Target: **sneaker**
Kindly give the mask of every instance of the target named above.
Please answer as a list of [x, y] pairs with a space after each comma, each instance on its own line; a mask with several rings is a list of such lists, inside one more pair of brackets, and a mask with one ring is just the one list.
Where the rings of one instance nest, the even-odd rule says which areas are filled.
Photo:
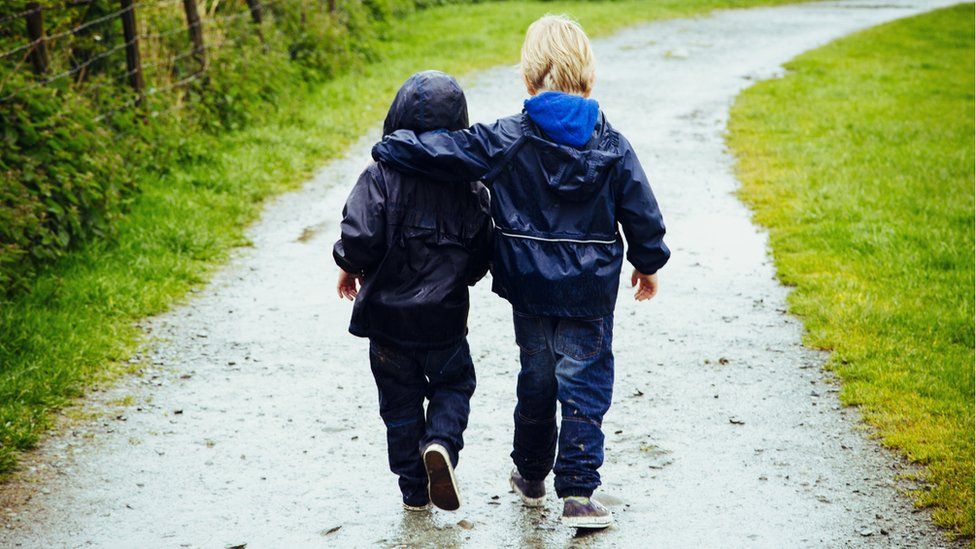
[[419, 506], [414, 506], [403, 502], [403, 509], [407, 511], [414, 512], [421, 512], [428, 511], [431, 509], [431, 505], [429, 502]]
[[523, 478], [515, 467], [510, 474], [510, 485], [513, 491], [520, 496], [524, 506], [529, 507], [540, 507], [544, 505], [546, 493], [544, 481], [530, 481]]
[[591, 528], [596, 529], [610, 527], [613, 523], [613, 517], [612, 512], [595, 500], [588, 497], [574, 497], [564, 497], [564, 508], [561, 520], [564, 525], [576, 528]]
[[448, 451], [445, 447], [437, 443], [433, 443], [424, 448], [423, 459], [428, 477], [428, 491], [431, 503], [438, 508], [448, 511], [457, 510], [460, 506], [460, 497], [455, 476]]

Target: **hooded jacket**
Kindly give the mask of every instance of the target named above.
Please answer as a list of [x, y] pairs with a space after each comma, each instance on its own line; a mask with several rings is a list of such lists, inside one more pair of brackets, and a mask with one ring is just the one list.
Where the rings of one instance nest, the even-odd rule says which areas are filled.
[[[487, 189], [475, 179], [450, 178], [452, 185], [432, 183], [421, 177], [403, 174], [379, 161], [367, 167], [352, 190], [344, 208], [340, 238], [332, 249], [335, 262], [346, 272], [363, 274], [364, 282], [355, 301], [349, 329], [352, 334], [403, 348], [433, 349], [452, 346], [465, 336], [469, 302], [468, 286], [480, 279], [487, 272], [492, 232]], [[426, 71], [410, 77], [397, 93], [384, 124], [384, 136], [402, 128], [420, 132], [438, 129], [458, 129], [468, 126], [465, 97], [458, 83], [448, 75], [435, 71]]]
[[462, 131], [421, 133], [396, 130], [373, 147], [373, 157], [405, 173], [421, 175], [442, 181], [480, 179], [492, 188], [491, 210], [495, 225], [492, 265], [493, 291], [511, 302], [515, 311], [533, 315], [579, 317], [603, 316], [613, 313], [625, 248], [618, 226], [627, 238], [627, 258], [640, 273], [655, 274], [671, 256], [663, 238], [666, 232], [662, 217], [645, 174], [630, 143], [610, 125], [595, 101], [556, 92], [547, 92], [527, 100], [523, 112], [488, 125], [478, 124]]

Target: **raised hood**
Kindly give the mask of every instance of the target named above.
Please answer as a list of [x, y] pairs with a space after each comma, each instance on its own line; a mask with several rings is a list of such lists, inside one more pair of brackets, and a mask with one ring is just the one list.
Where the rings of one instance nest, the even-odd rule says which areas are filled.
[[408, 78], [398, 91], [385, 120], [383, 130], [384, 137], [400, 129], [412, 130], [417, 133], [441, 129], [452, 131], [468, 127], [468, 114], [465, 96], [458, 82], [448, 74], [438, 71], [430, 70], [417, 73]]

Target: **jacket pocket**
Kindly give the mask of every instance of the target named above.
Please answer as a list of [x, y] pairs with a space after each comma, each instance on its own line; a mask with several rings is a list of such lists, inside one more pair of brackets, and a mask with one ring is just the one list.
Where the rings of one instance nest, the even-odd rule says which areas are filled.
[[555, 341], [555, 349], [559, 353], [580, 361], [589, 359], [599, 354], [602, 348], [604, 329], [604, 319], [599, 317], [591, 319], [562, 318], [559, 322], [556, 330]]
[[529, 355], [534, 355], [546, 349], [546, 341], [541, 318], [535, 316], [525, 315], [515, 312], [514, 315], [514, 325], [516, 342], [521, 351]]

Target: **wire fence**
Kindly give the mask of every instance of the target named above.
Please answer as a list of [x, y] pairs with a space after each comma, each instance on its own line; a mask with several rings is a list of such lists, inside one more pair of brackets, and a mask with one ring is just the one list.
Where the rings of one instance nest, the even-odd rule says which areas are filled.
[[[204, 9], [200, 9], [196, 0], [117, 0], [113, 10], [105, 12], [105, 3], [94, 0], [70, 0], [60, 4], [43, 6], [32, 2], [10, 14], [0, 14], [0, 81], [0, 108], [37, 90], [68, 88], [93, 100], [93, 105], [106, 105], [91, 121], [98, 123], [109, 121], [118, 113], [141, 109], [150, 98], [167, 95], [172, 104], [155, 103], [153, 111], [142, 109], [140, 114], [152, 119], [179, 113], [186, 104], [180, 92], [196, 85], [205, 85], [212, 65], [209, 61], [221, 49], [256, 40], [264, 43], [262, 25], [272, 7], [287, 0], [208, 0], [202, 0]], [[320, 3], [332, 13], [335, 9], [335, 2], [331, 0]], [[111, 92], [113, 101], [94, 101]], [[239, 20], [250, 20], [250, 25], [239, 26]]]

